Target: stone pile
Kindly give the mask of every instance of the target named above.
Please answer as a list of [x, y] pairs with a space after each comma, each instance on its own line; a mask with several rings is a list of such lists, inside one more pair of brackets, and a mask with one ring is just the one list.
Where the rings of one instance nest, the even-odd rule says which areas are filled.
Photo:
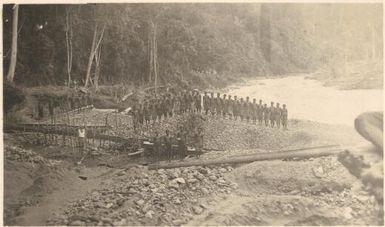
[[11, 160], [21, 162], [28, 162], [34, 164], [39, 164], [44, 165], [50, 167], [54, 166], [56, 162], [52, 160], [45, 159], [45, 158], [30, 150], [24, 149], [17, 146], [11, 145], [5, 145], [4, 149], [5, 153], [5, 157], [7, 160]]
[[209, 118], [204, 126], [205, 132], [205, 147], [221, 150], [253, 149], [258, 148], [271, 150], [278, 149], [289, 146], [291, 137], [289, 132], [273, 128], [266, 127], [243, 122], [226, 119], [217, 119]]
[[142, 167], [134, 167], [129, 170], [116, 172], [110, 183], [105, 184], [98, 190], [90, 192], [85, 198], [69, 204], [66, 208], [64, 213], [48, 221], [47, 224], [53, 225], [179, 225], [187, 223], [192, 217], [192, 214], [198, 215], [205, 211], [211, 198], [216, 195], [222, 195], [227, 194], [239, 186], [223, 178], [225, 173], [232, 171], [232, 167], [195, 167], [171, 169], [162, 169], [150, 171]]

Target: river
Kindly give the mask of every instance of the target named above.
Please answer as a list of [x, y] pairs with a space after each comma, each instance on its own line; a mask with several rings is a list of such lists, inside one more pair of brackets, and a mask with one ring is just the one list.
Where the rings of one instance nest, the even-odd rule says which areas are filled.
[[321, 82], [314, 80], [305, 79], [306, 74], [299, 76], [292, 76], [274, 79], [256, 79], [250, 80], [246, 83], [238, 86], [232, 86], [225, 89], [227, 94], [234, 96], [243, 97], [249, 96], [251, 100], [256, 97], [257, 101], [261, 99], [270, 106], [271, 101], [286, 105], [288, 109], [290, 119], [302, 119], [315, 121], [323, 123], [348, 125], [353, 126], [355, 118], [361, 113], [367, 111], [383, 111], [383, 89], [359, 90], [340, 90], [336, 88], [323, 86]]

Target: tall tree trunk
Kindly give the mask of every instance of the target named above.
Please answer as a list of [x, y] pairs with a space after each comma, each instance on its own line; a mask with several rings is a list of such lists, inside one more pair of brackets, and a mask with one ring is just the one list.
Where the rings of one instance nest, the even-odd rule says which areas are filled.
[[105, 25], [103, 27], [100, 34], [100, 36], [98, 39], [98, 25], [96, 24], [95, 26], [93, 39], [90, 54], [89, 61], [88, 63], [86, 76], [85, 83], [84, 87], [88, 87], [88, 86], [90, 82], [90, 77], [92, 65], [96, 52], [102, 40], [104, 35]]
[[87, 67], [87, 71], [85, 81], [85, 85], [83, 86], [87, 87], [89, 83], [89, 81], [91, 70], [92, 65], [95, 53], [94, 49], [95, 49], [96, 42], [97, 36], [97, 29], [98, 27], [96, 23], [94, 30], [94, 33], [92, 43], [89, 59]]
[[95, 69], [94, 86], [97, 91], [99, 89], [99, 85], [98, 81], [99, 81], [100, 70], [100, 66], [101, 48], [103, 46], [99, 46], [98, 51], [97, 49], [97, 54], [95, 56]]
[[342, 77], [346, 76], [347, 72], [347, 63], [348, 55], [347, 42], [345, 24], [345, 13], [344, 9], [340, 7], [338, 12], [339, 12], [338, 26], [339, 28], [342, 39], [342, 53], [343, 55], [341, 59], [343, 62], [342, 64], [343, 66], [342, 71], [343, 69], [342, 75], [343, 73]]
[[157, 96], [157, 85], [158, 81], [156, 80], [158, 80], [157, 71], [157, 45], [156, 34], [157, 24], [155, 24], [154, 27], [153, 41], [154, 43], [153, 45], [154, 49], [153, 53], [154, 57], [153, 64], [154, 62], [154, 76], [155, 78], [154, 77], [155, 89], [155, 93]]
[[148, 81], [150, 84], [152, 80], [153, 70], [153, 41], [152, 43], [153, 27], [154, 25], [152, 21], [149, 22], [148, 41], [148, 54], [149, 70]]
[[271, 14], [271, 7], [270, 5], [266, 3], [262, 3], [261, 5], [260, 22], [260, 32], [261, 30], [260, 37], [260, 46], [263, 55], [267, 61], [267, 62], [271, 63]]
[[67, 66], [68, 82], [68, 86], [70, 87], [72, 79], [71, 77], [72, 65], [72, 39], [73, 35], [72, 28], [72, 22], [71, 18], [69, 14], [69, 10], [67, 8], [66, 19], [66, 36], [67, 54]]
[[11, 59], [10, 64], [7, 76], [7, 81], [11, 83], [15, 82], [14, 81], [14, 77], [16, 65], [17, 57], [17, 47], [18, 29], [18, 11], [19, 7], [16, 3], [13, 8], [13, 18], [12, 37], [11, 57]]
[[314, 4], [313, 6], [312, 17], [312, 34], [313, 38], [318, 36], [316, 36], [317, 30], [317, 11], [318, 13], [317, 9], [318, 5]]

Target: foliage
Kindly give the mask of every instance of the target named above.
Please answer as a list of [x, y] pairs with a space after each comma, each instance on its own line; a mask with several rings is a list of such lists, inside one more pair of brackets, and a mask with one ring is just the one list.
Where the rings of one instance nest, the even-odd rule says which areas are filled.
[[[373, 4], [364, 4], [356, 7], [339, 4], [270, 4], [250, 3], [236, 4], [198, 3], [169, 4], [151, 3], [141, 4], [129, 4], [42, 5], [20, 5], [19, 22], [19, 44], [15, 80], [16, 84], [29, 86], [64, 85], [67, 75], [66, 12], [71, 18], [70, 25], [73, 31], [73, 59], [71, 76], [83, 86], [93, 39], [94, 29], [105, 26], [104, 36], [100, 45], [100, 85], [122, 84], [133, 85], [154, 84], [154, 78], [150, 77], [149, 36], [152, 31], [151, 22], [156, 23], [157, 65], [160, 84], [204, 86], [220, 84], [228, 79], [228, 75], [257, 76], [261, 75], [313, 71], [335, 59], [337, 63], [343, 60], [361, 60], [367, 57], [382, 58], [382, 44], [381, 16], [382, 9], [374, 10], [379, 5]], [[3, 41], [4, 51], [3, 64], [5, 73], [9, 64], [12, 29], [12, 5], [4, 5], [3, 16]], [[93, 63], [91, 78], [95, 73], [96, 69]], [[361, 19], [354, 19], [358, 14], [363, 15]]]

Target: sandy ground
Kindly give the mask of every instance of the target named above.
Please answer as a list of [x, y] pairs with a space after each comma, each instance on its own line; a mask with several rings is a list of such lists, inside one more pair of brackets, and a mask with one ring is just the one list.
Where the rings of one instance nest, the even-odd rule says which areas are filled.
[[236, 169], [228, 177], [239, 184], [239, 190], [233, 193], [206, 210], [206, 212], [190, 221], [187, 225], [369, 225], [377, 222], [376, 209], [376, 203], [361, 189], [361, 185], [333, 158], [319, 158], [317, 159], [295, 162], [275, 161], [261, 162], [249, 164]]
[[[131, 170], [139, 160], [131, 160], [124, 154], [106, 151], [100, 156], [86, 159], [79, 167], [75, 164], [83, 156], [70, 148], [52, 146], [46, 147], [28, 146], [23, 136], [7, 134], [5, 138], [6, 144], [20, 146], [57, 163], [52, 167], [11, 160], [5, 161], [5, 225], [90, 225], [103, 224], [146, 225], [282, 225], [290, 224], [301, 225], [362, 225], [378, 223], [378, 207], [372, 197], [365, 192], [358, 180], [351, 176], [343, 166], [332, 157], [318, 158], [299, 161], [264, 161], [243, 165], [233, 166], [234, 170], [221, 172], [221, 167], [205, 170], [203, 176], [194, 175], [199, 168], [195, 167], [175, 169], [166, 173], [166, 178], [160, 172], [145, 170]], [[358, 144], [366, 143], [348, 126], [336, 126], [307, 121], [292, 120], [288, 131], [222, 119], [206, 118], [205, 130], [207, 135], [205, 146], [227, 148], [222, 151], [212, 151], [200, 156], [202, 160], [235, 155], [337, 143], [343, 146], [349, 145], [353, 141]], [[198, 179], [198, 183], [187, 183], [176, 192], [170, 185], [175, 178], [182, 178], [187, 182]], [[132, 198], [130, 187], [136, 184], [138, 177], [140, 181], [137, 190], [144, 190]], [[166, 211], [158, 207], [159, 199], [164, 199]], [[164, 122], [165, 127], [171, 127], [175, 122]], [[145, 201], [145, 208], [136, 204], [141, 200]], [[153, 184], [161, 190], [155, 193]], [[105, 195], [95, 199], [94, 194]], [[82, 180], [78, 176], [85, 176], [87, 180]], [[107, 168], [106, 164], [118, 168]], [[144, 179], [152, 183], [142, 183]], [[175, 197], [181, 202], [174, 202]], [[160, 193], [163, 197], [155, 197]], [[140, 178], [142, 172], [146, 174]], [[222, 166], [226, 169], [231, 166]]]
[[[76, 164], [82, 157], [78, 150], [60, 146], [41, 146], [31, 145], [32, 135], [16, 134], [5, 134], [5, 145], [17, 148], [5, 148], [4, 177], [5, 198], [4, 225], [212, 225], [373, 225], [382, 224], [383, 220], [378, 216], [379, 208], [373, 197], [366, 192], [359, 181], [355, 178], [333, 157], [328, 157], [294, 161], [266, 161], [234, 166], [200, 167], [181, 168], [169, 170], [148, 170], [139, 164], [147, 159], [130, 159], [126, 153], [100, 149], [100, 154], [86, 158], [80, 166]], [[212, 150], [199, 158], [204, 160], [227, 156], [260, 152], [266, 152], [330, 144], [337, 144], [345, 148], [369, 144], [359, 136], [352, 127], [352, 120], [360, 111], [382, 109], [382, 100], [372, 101], [383, 91], [371, 90], [362, 93], [353, 91], [338, 91], [333, 88], [325, 88], [313, 80], [305, 80], [302, 76], [277, 80], [251, 81], [249, 86], [228, 89], [229, 93], [277, 101], [288, 104], [290, 121], [288, 131], [228, 120], [204, 117], [203, 124], [205, 131], [204, 146]], [[129, 116], [109, 115], [112, 128], [108, 133], [123, 136], [131, 136]], [[143, 130], [144, 135], [150, 135], [155, 129], [164, 134], [165, 129], [174, 129], [182, 118], [177, 117]], [[75, 123], [91, 118], [95, 125], [105, 121], [105, 115], [97, 111], [71, 116]]]

